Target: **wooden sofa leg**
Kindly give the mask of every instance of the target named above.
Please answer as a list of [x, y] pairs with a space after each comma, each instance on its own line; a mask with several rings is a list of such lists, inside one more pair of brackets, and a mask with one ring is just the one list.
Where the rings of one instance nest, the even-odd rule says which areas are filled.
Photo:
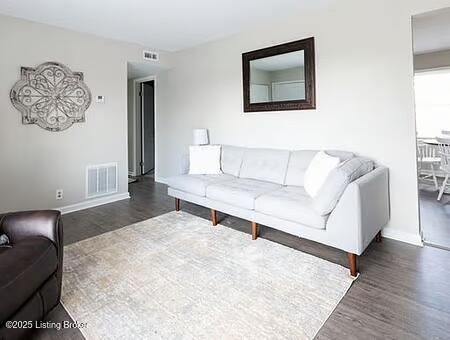
[[180, 200], [179, 198], [175, 198], [175, 207], [176, 211], [180, 211]]
[[213, 226], [217, 226], [218, 222], [217, 221], [217, 211], [213, 209], [211, 209], [211, 218]]
[[381, 231], [379, 231], [375, 237], [375, 241], [378, 243], [380, 243], [382, 240]]
[[259, 228], [257, 223], [256, 222], [252, 222], [252, 240], [256, 240], [259, 235]]
[[348, 259], [350, 272], [351, 276], [356, 277], [358, 272], [357, 256], [356, 254], [348, 253]]

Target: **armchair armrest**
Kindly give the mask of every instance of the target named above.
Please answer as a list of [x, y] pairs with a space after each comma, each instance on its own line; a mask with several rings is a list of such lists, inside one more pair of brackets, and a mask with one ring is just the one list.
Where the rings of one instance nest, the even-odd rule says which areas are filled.
[[45, 237], [54, 243], [57, 251], [58, 265], [56, 273], [55, 272], [58, 282], [58, 302], [61, 295], [63, 256], [63, 228], [60, 211], [44, 210], [42, 211], [32, 211], [8, 213], [0, 217], [0, 230], [7, 235], [11, 242], [13, 244], [29, 237], [38, 236]]
[[9, 213], [3, 215], [0, 221], [0, 228], [8, 237], [12, 243], [14, 243], [31, 236], [41, 236], [47, 238], [53, 242], [57, 248], [62, 247], [62, 228], [61, 215], [59, 211], [46, 210], [48, 211], [32, 211]]

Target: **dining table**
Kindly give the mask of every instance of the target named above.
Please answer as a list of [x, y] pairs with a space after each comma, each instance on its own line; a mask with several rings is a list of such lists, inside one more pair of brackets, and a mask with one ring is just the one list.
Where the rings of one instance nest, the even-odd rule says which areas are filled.
[[439, 137], [439, 136], [435, 138], [419, 138], [417, 139], [429, 145], [437, 146], [440, 144], [438, 140], [438, 138], [445, 140], [445, 142], [450, 144], [450, 136], [448, 135], [444, 135], [446, 136]]
[[438, 146], [439, 144], [439, 143], [436, 138], [429, 138], [425, 139], [419, 139], [423, 142], [430, 145]]

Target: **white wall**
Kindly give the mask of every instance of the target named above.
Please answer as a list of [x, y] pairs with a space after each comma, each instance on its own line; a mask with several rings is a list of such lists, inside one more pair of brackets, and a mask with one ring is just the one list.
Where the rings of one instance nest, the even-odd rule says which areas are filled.
[[[380, 1], [340, 0], [329, 10], [316, 15], [299, 14], [283, 22], [177, 53], [175, 57], [174, 68], [160, 78], [158, 103], [163, 106], [157, 116], [157, 163], [156, 176], [161, 179], [179, 172], [182, 157], [191, 141], [191, 129], [204, 126], [210, 130], [211, 142], [248, 146], [295, 149], [310, 148], [328, 148], [348, 150], [370, 157], [390, 168], [391, 220], [385, 234], [414, 242], [419, 242], [418, 208], [415, 151], [415, 133], [411, 15], [450, 5], [449, 0], [414, 0]], [[312, 36], [316, 38], [317, 110], [252, 114], [243, 114], [241, 56], [244, 52]]]
[[[128, 170], [127, 149], [127, 61], [142, 60], [142, 46], [118, 42], [0, 15], [0, 44], [1, 48], [0, 81], [0, 212], [29, 209], [53, 208], [75, 204], [85, 201], [85, 165], [118, 162], [119, 168], [119, 194], [128, 192], [127, 177]], [[57, 61], [67, 65], [74, 71], [84, 72], [85, 81], [94, 96], [105, 95], [105, 104], [92, 103], [86, 113], [86, 122], [75, 124], [64, 132], [50, 132], [42, 129], [36, 125], [22, 125], [21, 114], [10, 104], [9, 93], [10, 89], [19, 78], [21, 65], [33, 67], [45, 61]], [[64, 189], [64, 200], [55, 201], [55, 191], [58, 187]], [[164, 61], [165, 57], [164, 52], [160, 57]]]

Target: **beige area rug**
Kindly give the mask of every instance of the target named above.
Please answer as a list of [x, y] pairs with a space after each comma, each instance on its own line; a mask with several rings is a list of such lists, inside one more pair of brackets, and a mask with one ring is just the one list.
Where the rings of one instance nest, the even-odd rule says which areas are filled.
[[212, 227], [210, 221], [182, 212], [172, 212], [65, 247], [62, 302], [69, 313], [77, 322], [87, 323], [87, 327], [81, 330], [87, 339], [309, 339], [313, 338], [350, 287], [353, 281], [346, 268], [263, 239], [252, 241], [250, 235], [222, 226]]

